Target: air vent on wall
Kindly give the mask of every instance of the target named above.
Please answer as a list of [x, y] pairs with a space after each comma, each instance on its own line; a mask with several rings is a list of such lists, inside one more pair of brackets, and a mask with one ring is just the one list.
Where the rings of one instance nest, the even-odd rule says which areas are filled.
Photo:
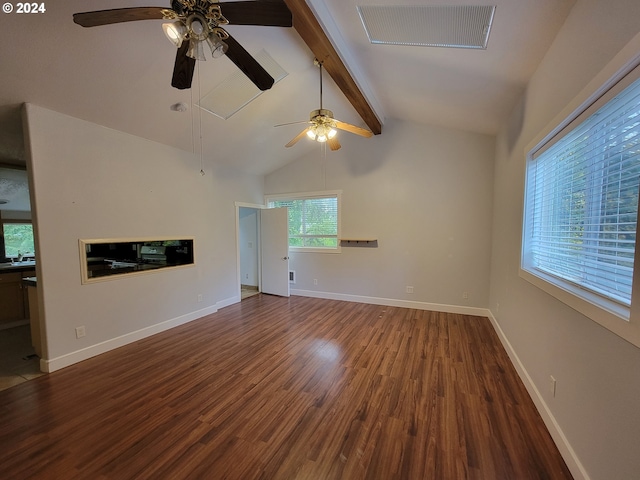
[[382, 44], [483, 49], [487, 48], [488, 38], [496, 7], [492, 6], [447, 6], [420, 5], [416, 6], [358, 6], [357, 9], [371, 44]]

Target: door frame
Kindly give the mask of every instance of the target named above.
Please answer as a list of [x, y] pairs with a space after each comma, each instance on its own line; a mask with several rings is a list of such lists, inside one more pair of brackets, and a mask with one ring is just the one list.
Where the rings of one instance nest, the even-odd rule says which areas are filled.
[[[237, 285], [236, 296], [239, 303], [241, 300], [241, 286], [242, 282], [241, 273], [240, 242], [240, 207], [261, 210], [268, 208], [265, 204], [256, 204], [241, 202], [235, 202], [236, 235], [236, 241]], [[257, 232], [258, 240], [258, 244], [256, 247], [258, 254], [258, 292], [262, 291], [262, 264], [261, 249], [260, 226], [260, 215], [257, 216], [258, 227]]]

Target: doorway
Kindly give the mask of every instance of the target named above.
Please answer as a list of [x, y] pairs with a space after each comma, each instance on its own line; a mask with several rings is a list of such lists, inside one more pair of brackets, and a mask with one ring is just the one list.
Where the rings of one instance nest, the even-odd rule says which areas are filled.
[[27, 287], [26, 281], [35, 285], [36, 270], [34, 230], [32, 224], [29, 175], [24, 165], [0, 164], [0, 391], [41, 375], [39, 366], [42, 340], [39, 324], [38, 316], [34, 314], [31, 302], [37, 299], [28, 297], [35, 295], [35, 288]]
[[256, 207], [238, 206], [238, 241], [239, 263], [240, 293], [240, 299], [243, 300], [259, 293], [260, 292], [260, 208]]
[[237, 264], [238, 284], [237, 297], [240, 301], [260, 293], [264, 293], [288, 297], [290, 293], [289, 283], [288, 224], [288, 216], [286, 208], [267, 209], [264, 205], [248, 204], [236, 202], [236, 236], [238, 244], [237, 251]]

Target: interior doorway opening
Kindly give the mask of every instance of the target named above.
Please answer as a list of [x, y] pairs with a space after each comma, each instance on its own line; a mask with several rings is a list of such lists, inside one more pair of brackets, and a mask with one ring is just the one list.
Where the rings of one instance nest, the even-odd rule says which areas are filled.
[[247, 206], [238, 206], [238, 241], [239, 263], [240, 293], [240, 300], [243, 300], [261, 292], [260, 277], [260, 208]]

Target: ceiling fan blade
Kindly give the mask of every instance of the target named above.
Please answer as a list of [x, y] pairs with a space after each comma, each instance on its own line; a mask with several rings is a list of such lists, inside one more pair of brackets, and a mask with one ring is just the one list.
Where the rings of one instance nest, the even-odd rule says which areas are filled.
[[290, 147], [297, 143], [297, 142], [305, 136], [308, 130], [308, 127], [301, 132], [293, 139], [288, 143], [284, 146], [286, 147]]
[[164, 18], [163, 11], [167, 8], [157, 7], [133, 7], [131, 8], [125, 8], [96, 11], [89, 12], [75, 13], [73, 17], [74, 22], [84, 27], [90, 27], [141, 20], [160, 20]]
[[185, 41], [177, 51], [171, 84], [174, 87], [178, 89], [186, 89], [191, 88], [192, 81], [196, 60], [186, 55], [189, 46], [189, 42]]
[[358, 135], [365, 137], [369, 137], [374, 136], [372, 132], [366, 129], [359, 127], [343, 122], [334, 119], [335, 127], [342, 130]]
[[327, 143], [332, 151], [335, 151], [341, 148], [341, 144], [336, 136], [327, 139]]
[[228, 44], [228, 48], [226, 55], [239, 69], [243, 71], [248, 78], [262, 91], [270, 89], [274, 83], [274, 79], [231, 35], [223, 41]]
[[223, 2], [220, 4], [223, 15], [228, 20], [231, 25], [255, 25], [268, 26], [291, 27], [293, 23], [291, 12], [283, 1], [245, 1]]

